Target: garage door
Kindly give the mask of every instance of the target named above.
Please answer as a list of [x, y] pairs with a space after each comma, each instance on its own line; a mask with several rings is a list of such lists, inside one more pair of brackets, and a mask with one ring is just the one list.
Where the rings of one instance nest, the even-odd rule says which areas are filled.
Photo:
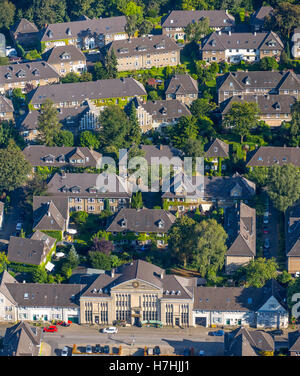
[[205, 317], [196, 317], [195, 319], [195, 323], [196, 325], [200, 325], [206, 327], [207, 325], [207, 318]]
[[77, 325], [79, 321], [77, 316], [68, 316], [68, 320], [74, 323], [77, 323]]

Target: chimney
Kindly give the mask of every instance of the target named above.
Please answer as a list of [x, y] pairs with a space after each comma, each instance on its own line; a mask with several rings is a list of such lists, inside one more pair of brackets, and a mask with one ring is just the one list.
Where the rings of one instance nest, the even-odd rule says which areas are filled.
[[163, 279], [163, 271], [160, 275], [160, 279]]
[[111, 270], [111, 277], [114, 278], [115, 276], [115, 270], [113, 267]]
[[159, 150], [162, 150], [163, 149], [163, 145], [161, 143], [159, 146]]
[[256, 36], [256, 31], [254, 31], [254, 36]]
[[231, 35], [231, 31], [229, 29], [228, 34], [230, 37]]

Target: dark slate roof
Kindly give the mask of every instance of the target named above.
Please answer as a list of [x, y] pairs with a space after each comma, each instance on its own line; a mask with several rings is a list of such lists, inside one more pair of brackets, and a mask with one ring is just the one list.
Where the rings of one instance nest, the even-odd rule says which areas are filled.
[[182, 158], [182, 153], [180, 150], [168, 145], [164, 145], [160, 144], [161, 145], [141, 145], [140, 148], [145, 154], [144, 157], [147, 161], [148, 165], [155, 164], [156, 164], [157, 159], [155, 158], [160, 158], [165, 157], [171, 160], [172, 158], [177, 157]]
[[23, 82], [34, 81], [42, 79], [51, 79], [55, 78], [59, 79], [59, 74], [47, 63], [43, 61], [34, 61], [36, 62], [18, 63], [7, 65], [0, 66], [0, 84], [5, 85], [3, 84], [8, 84], [14, 82]]
[[273, 337], [269, 334], [261, 330], [257, 330], [253, 331], [246, 328], [241, 327], [231, 332], [225, 334], [224, 343], [225, 348], [223, 353], [227, 356], [257, 356], [261, 355], [260, 351], [268, 351], [272, 352], [275, 350], [275, 346]]
[[298, 331], [288, 333], [288, 341], [289, 351], [292, 352], [300, 352], [300, 330], [296, 330]]
[[300, 148], [296, 147], [285, 147], [287, 146], [282, 147], [276, 146], [277, 147], [269, 146], [262, 146], [251, 153], [249, 153], [248, 161], [246, 166], [257, 167], [267, 167], [271, 166], [275, 164], [281, 166], [287, 164], [292, 164], [296, 166], [300, 167]]
[[[228, 49], [253, 49], [276, 50], [283, 50], [284, 46], [278, 35], [271, 31], [272, 32], [250, 33], [232, 33], [222, 32], [220, 33], [214, 32], [207, 37], [203, 40], [202, 51], [224, 51]], [[271, 40], [275, 42], [275, 46], [268, 45]]]
[[191, 114], [188, 108], [184, 104], [179, 101], [174, 99], [175, 100], [164, 100], [148, 101], [145, 103], [138, 101], [139, 105], [143, 107], [150, 115], [152, 115], [153, 120], [158, 121], [164, 121], [169, 122], [175, 119], [179, 119], [183, 116], [190, 116]]
[[[101, 154], [87, 147], [48, 147], [44, 145], [28, 145], [23, 151], [25, 158], [30, 162], [32, 166], [52, 166], [59, 167], [63, 166], [70, 165], [78, 167], [100, 167], [99, 163], [100, 163], [102, 156]], [[72, 163], [71, 161], [72, 159], [83, 161], [82, 163]]]
[[138, 233], [167, 233], [172, 225], [176, 219], [176, 217], [170, 213], [164, 210], [160, 209], [121, 209], [112, 220], [108, 226], [106, 230], [109, 232], [119, 232], [128, 231]]
[[210, 22], [210, 27], [215, 28], [219, 28], [230, 27], [234, 26], [235, 22], [234, 17], [230, 15], [224, 10], [190, 10], [192, 11], [186, 10], [173, 10], [168, 16], [165, 20], [162, 25], [163, 28], [185, 28], [188, 24], [196, 21], [197, 22], [202, 18], [209, 18]]
[[39, 32], [39, 31], [35, 24], [31, 22], [24, 18], [23, 18], [17, 22], [12, 26], [10, 27], [10, 31], [14, 33], [26, 34], [29, 33], [35, 33]]
[[67, 197], [55, 196], [50, 196], [52, 197], [46, 196], [33, 196], [33, 207], [34, 217], [37, 216], [38, 218], [38, 211], [45, 205], [48, 207], [50, 201], [52, 201], [53, 202], [55, 206], [61, 214], [64, 219], [68, 219], [68, 210], [69, 212], [68, 203], [68, 199]]
[[26, 238], [11, 236], [10, 239], [8, 249], [8, 260], [11, 262], [15, 262], [25, 264], [36, 265], [40, 265], [42, 261], [52, 249], [56, 241], [57, 240], [39, 231], [36, 231], [30, 238]]
[[[35, 211], [34, 209], [33, 217], [34, 221], [33, 228], [34, 230], [49, 231], [65, 231], [66, 229], [67, 221], [65, 215], [63, 216], [60, 210], [56, 207], [57, 203], [62, 204], [60, 205], [64, 206], [59, 208], [65, 210], [66, 206], [68, 211], [68, 197], [55, 198], [55, 200], [52, 200], [52, 195], [50, 198], [48, 195], [46, 203], [45, 201], [37, 200], [40, 205]], [[37, 201], [33, 205], [37, 205]]]
[[[56, 196], [61, 195], [66, 197], [70, 196], [75, 197], [79, 196], [79, 197], [118, 198], [129, 198], [131, 195], [125, 182], [118, 176], [114, 174], [102, 174], [102, 175], [89, 173], [56, 173], [51, 179], [48, 184], [48, 194]], [[73, 188], [78, 188], [81, 192], [75, 193]], [[89, 190], [96, 188], [98, 192], [94, 193]]]
[[42, 334], [42, 328], [33, 327], [28, 323], [22, 321], [11, 327], [6, 329], [5, 335], [3, 340], [4, 352], [4, 356], [38, 356], [39, 353]]
[[73, 45], [67, 45], [65, 46], [60, 46], [54, 47], [50, 50], [46, 52], [45, 56], [45, 60], [50, 64], [57, 64], [62, 62], [77, 61], [86, 61], [86, 57], [85, 56], [81, 51], [80, 49]]
[[128, 78], [112, 79], [108, 79], [95, 81], [74, 83], [51, 85], [39, 86], [35, 91], [31, 99], [31, 104], [42, 104], [46, 98], [50, 98], [55, 103], [79, 101], [81, 102], [90, 99], [102, 99], [109, 98], [130, 97], [147, 95], [144, 86], [133, 78], [129, 76]]
[[233, 103], [242, 103], [246, 102], [253, 103], [257, 103], [259, 110], [259, 115], [276, 114], [290, 114], [292, 105], [296, 102], [296, 98], [290, 95], [244, 95], [240, 96], [233, 96], [223, 102], [220, 107], [220, 110], [223, 116], [228, 113]]
[[229, 158], [229, 144], [228, 144], [221, 140], [217, 138], [216, 138], [206, 145], [205, 146], [205, 157], [210, 158], [220, 157], [221, 158]]
[[176, 74], [178, 75], [174, 75], [171, 79], [167, 81], [165, 90], [165, 94], [177, 94], [181, 95], [188, 94], [198, 94], [198, 85], [197, 81], [187, 74]]
[[122, 58], [148, 54], [153, 53], [157, 54], [181, 50], [174, 40], [165, 35], [154, 35], [152, 36], [145, 36], [137, 38], [133, 38], [122, 40], [118, 40], [111, 42], [107, 49], [109, 54], [113, 49], [118, 59], [119, 58]]
[[155, 265], [142, 260], [135, 260], [129, 264], [125, 264], [116, 269], [113, 274], [109, 272], [100, 275], [86, 290], [82, 295], [84, 297], [90, 296], [99, 297], [108, 297], [111, 289], [125, 282], [137, 280], [139, 283], [144, 282], [148, 283], [163, 291], [163, 298], [168, 299], [191, 299], [192, 297], [191, 288], [196, 285], [196, 278], [186, 278], [173, 275], [166, 275], [165, 270]]
[[300, 257], [300, 204], [298, 203], [288, 209], [285, 216], [286, 219], [285, 226], [286, 250], [287, 256], [291, 256]]
[[111, 34], [120, 33], [125, 33], [126, 17], [124, 16], [115, 17], [92, 19], [88, 19], [77, 21], [68, 22], [51, 24], [47, 26], [43, 34], [41, 41], [45, 42], [49, 41], [65, 39], [81, 37], [91, 35]]
[[3, 113], [9, 112], [13, 112], [14, 110], [13, 105], [11, 100], [2, 95], [0, 95], [0, 112], [5, 112]]
[[16, 303], [14, 299], [10, 293], [6, 286], [6, 283], [18, 283], [15, 278], [11, 275], [5, 270], [0, 274], [0, 292], [9, 300], [13, 303], [15, 304]]
[[253, 13], [250, 18], [250, 24], [254, 26], [263, 26], [265, 17], [271, 14], [274, 9], [270, 6], [262, 6]]
[[78, 284], [50, 284], [28, 283], [7, 283], [6, 285], [9, 291], [19, 306], [24, 307], [70, 307], [79, 308], [79, 298], [80, 294], [86, 286]]
[[227, 256], [255, 256], [256, 252], [256, 211], [252, 208], [241, 202], [231, 207], [226, 209], [225, 214], [224, 226], [226, 231], [228, 235], [228, 245]]

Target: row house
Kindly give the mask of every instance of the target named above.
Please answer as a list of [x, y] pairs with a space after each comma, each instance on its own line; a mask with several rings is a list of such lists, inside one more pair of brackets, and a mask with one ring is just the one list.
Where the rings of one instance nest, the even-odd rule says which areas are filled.
[[165, 127], [169, 125], [174, 125], [179, 121], [182, 116], [191, 116], [189, 109], [183, 104], [176, 99], [172, 100], [160, 100], [143, 102], [137, 99], [136, 98], [134, 102], [136, 107], [138, 120], [143, 133], [145, 133], [153, 129], [157, 129], [161, 130]]
[[27, 20], [27, 19], [23, 18], [17, 22], [9, 28], [10, 34], [11, 37], [15, 44], [18, 44], [22, 46], [26, 51], [27, 48], [27, 50], [35, 48], [36, 49], [39, 43], [40, 38], [40, 34], [38, 29], [34, 23]]
[[250, 21], [251, 29], [254, 31], [261, 31], [265, 29], [264, 26], [264, 25], [266, 18], [271, 16], [273, 12], [273, 7], [269, 6], [262, 6], [253, 13], [250, 17]]
[[142, 69], [149, 69], [156, 66], [157, 68], [169, 66], [177, 66], [180, 62], [180, 49], [172, 39], [163, 35], [151, 35], [137, 38], [131, 38], [124, 40], [112, 42], [108, 47], [107, 54], [111, 54], [112, 49], [116, 55], [118, 67], [117, 66], [118, 71], [130, 71]]
[[282, 122], [287, 122], [291, 121], [292, 117], [292, 113], [291, 113], [293, 104], [296, 102], [296, 98], [292, 96], [288, 95], [256, 95], [234, 96], [225, 101], [221, 103], [220, 110], [223, 121], [226, 115], [230, 110], [233, 103], [245, 103], [245, 102], [257, 104], [259, 112], [258, 115], [258, 120], [263, 121], [271, 127], [276, 127], [281, 126]]
[[205, 161], [205, 167], [204, 165], [205, 170], [210, 170], [217, 171], [221, 172], [226, 169], [226, 165], [223, 161], [228, 159], [230, 158], [229, 151], [229, 144], [223, 141], [218, 138], [216, 138], [205, 144], [204, 149], [205, 155], [204, 153]]
[[67, 45], [65, 46], [61, 46], [55, 47], [50, 50], [45, 54], [44, 58], [51, 67], [53, 67], [58, 74], [63, 77], [69, 73], [73, 73], [80, 74], [87, 70], [86, 62], [86, 58], [84, 54], [77, 47], [73, 45]]
[[292, 164], [300, 168], [300, 148], [296, 147], [262, 146], [257, 149], [253, 150], [254, 151], [248, 153], [247, 158], [247, 166], [251, 171], [255, 167], [269, 167], [275, 165], [275, 164], [281, 166], [288, 164]]
[[285, 244], [287, 260], [287, 271], [293, 275], [298, 276], [300, 272], [300, 207], [299, 203], [298, 203], [288, 209], [285, 218]]
[[111, 234], [113, 241], [116, 246], [121, 246], [126, 243], [135, 246], [143, 246], [149, 244], [154, 243], [159, 247], [165, 247], [167, 244], [167, 235], [172, 225], [175, 221], [176, 217], [164, 210], [160, 209], [121, 209], [111, 221], [107, 227], [106, 231]]
[[217, 82], [218, 102], [219, 104], [233, 96], [255, 95], [259, 96], [262, 95], [286, 95], [294, 97], [299, 100], [300, 98], [300, 81], [298, 76], [292, 71], [238, 71], [236, 72], [229, 72], [222, 76], [218, 77]]
[[20, 63], [12, 64], [8, 65], [0, 66], [0, 94], [6, 94], [11, 95], [13, 90], [13, 89], [17, 88], [21, 89], [23, 93], [27, 93], [37, 87], [46, 85], [48, 88], [48, 85], [59, 82], [59, 74], [47, 63], [43, 61], [35, 61], [37, 62]]
[[175, 75], [168, 80], [165, 85], [165, 94], [166, 100], [177, 100], [186, 105], [190, 106], [192, 102], [198, 98], [199, 91], [198, 86], [198, 82], [188, 74], [179, 74]]
[[288, 333], [288, 347], [290, 356], [300, 356], [300, 331], [299, 329], [295, 331]]
[[175, 41], [180, 40], [185, 40], [186, 38], [185, 29], [188, 24], [197, 22], [202, 19], [207, 18], [209, 19], [210, 27], [211, 29], [216, 30], [232, 31], [235, 26], [235, 21], [234, 17], [225, 10], [173, 10], [165, 19], [162, 24], [162, 34], [174, 39]]
[[56, 107], [61, 109], [70, 108], [76, 108], [88, 105], [88, 99], [101, 109], [103, 109], [109, 105], [113, 105], [115, 104], [123, 107], [133, 99], [136, 97], [143, 101], [145, 101], [147, 97], [147, 93], [143, 85], [132, 77], [126, 78], [97, 80], [99, 81], [82, 82], [54, 85], [45, 87], [41, 86], [37, 88], [33, 94], [29, 103], [30, 110], [39, 110], [46, 99], [50, 97]]
[[292, 54], [295, 60], [300, 58], [300, 27], [295, 29], [294, 29], [292, 37], [292, 41], [293, 45], [292, 46]]
[[100, 168], [101, 164], [102, 155], [95, 151], [86, 147], [51, 147], [43, 145], [29, 145], [22, 150], [23, 154], [26, 160], [34, 167], [42, 167], [46, 166], [51, 167], [79, 167], [83, 168], [87, 167]]
[[69, 45], [73, 45], [83, 50], [88, 50], [102, 47], [107, 44], [115, 40], [120, 40], [128, 38], [125, 28], [127, 22], [125, 16], [120, 16], [116, 17], [102, 18], [94, 19], [90, 19], [87, 17], [83, 20], [68, 22], [51, 24], [46, 26], [42, 33], [41, 42], [45, 50], [51, 49], [52, 47]]
[[12, 101], [10, 99], [3, 95], [0, 95], [0, 121], [7, 121], [14, 120], [14, 109]]
[[54, 174], [47, 186], [47, 192], [50, 200], [52, 196], [68, 197], [70, 211], [84, 211], [97, 214], [101, 213], [105, 209], [105, 204], [107, 201], [110, 211], [116, 212], [122, 208], [127, 208], [131, 200], [131, 193], [130, 188], [127, 183], [120, 177], [115, 174], [109, 173], [98, 174], [84, 173], [67, 173], [63, 172]]
[[252, 33], [241, 33], [223, 32], [219, 31], [211, 34], [203, 40], [200, 50], [203, 60], [207, 62], [220, 62], [225, 61], [229, 63], [240, 63], [241, 61], [245, 61], [249, 63], [259, 61], [264, 57], [274, 57], [278, 60], [280, 57], [282, 51], [284, 50], [284, 46], [278, 35], [273, 32], [274, 31], [260, 33], [256, 32]]
[[227, 274], [233, 273], [238, 268], [245, 265], [255, 258], [256, 252], [256, 210], [241, 202], [240, 202], [225, 210], [224, 227], [228, 235], [227, 242], [228, 249], [227, 249], [225, 261], [225, 269]]

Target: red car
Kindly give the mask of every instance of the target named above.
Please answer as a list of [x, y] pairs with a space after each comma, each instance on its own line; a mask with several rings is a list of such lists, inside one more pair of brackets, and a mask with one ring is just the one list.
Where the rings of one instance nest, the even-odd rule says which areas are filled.
[[45, 327], [43, 328], [43, 332], [49, 332], [54, 333], [52, 332], [57, 332], [57, 328], [54, 324], [53, 326]]
[[64, 323], [64, 321], [59, 321], [55, 322], [55, 325], [63, 325]]
[[263, 229], [263, 233], [266, 234], [270, 233], [269, 232], [267, 227], [264, 227]]

